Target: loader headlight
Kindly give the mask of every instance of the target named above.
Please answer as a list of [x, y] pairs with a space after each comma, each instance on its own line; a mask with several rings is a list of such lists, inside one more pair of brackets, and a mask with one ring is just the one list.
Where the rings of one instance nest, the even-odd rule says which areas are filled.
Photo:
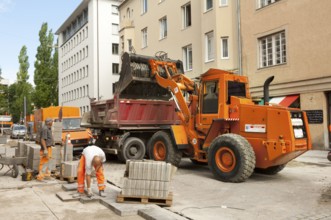
[[301, 118], [293, 118], [291, 119], [292, 125], [293, 126], [303, 126], [303, 122]]
[[299, 128], [294, 128], [294, 134], [295, 138], [303, 138], [304, 136], [304, 134], [303, 129]]
[[291, 121], [294, 134], [295, 138], [297, 139], [301, 138], [305, 138], [307, 136], [305, 127], [303, 119], [303, 113], [300, 111], [292, 111], [290, 112], [291, 116]]

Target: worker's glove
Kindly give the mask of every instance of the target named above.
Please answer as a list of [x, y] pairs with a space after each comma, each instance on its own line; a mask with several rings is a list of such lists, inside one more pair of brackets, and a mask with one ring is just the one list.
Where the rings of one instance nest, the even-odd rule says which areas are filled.
[[89, 198], [93, 196], [93, 194], [91, 188], [87, 188], [87, 195]]
[[45, 149], [44, 150], [44, 156], [48, 156], [48, 152], [47, 148]]

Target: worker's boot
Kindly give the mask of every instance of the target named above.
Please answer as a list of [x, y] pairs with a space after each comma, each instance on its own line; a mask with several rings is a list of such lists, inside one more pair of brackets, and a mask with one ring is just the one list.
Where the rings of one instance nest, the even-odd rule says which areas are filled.
[[43, 181], [44, 179], [44, 174], [41, 172], [38, 174], [36, 179], [39, 181]]
[[87, 191], [86, 196], [87, 194], [87, 197], [91, 198], [93, 195], [91, 188], [88, 188]]
[[99, 192], [99, 196], [102, 197], [106, 197], [106, 195], [104, 191], [105, 190], [100, 190]]
[[49, 170], [47, 171], [46, 172], [44, 175], [45, 180], [50, 180], [51, 178], [51, 172]]

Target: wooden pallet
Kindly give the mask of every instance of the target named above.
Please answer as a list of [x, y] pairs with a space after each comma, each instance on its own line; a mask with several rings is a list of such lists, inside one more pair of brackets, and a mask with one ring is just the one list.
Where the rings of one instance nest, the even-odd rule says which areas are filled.
[[172, 204], [173, 199], [173, 195], [171, 191], [168, 196], [165, 198], [159, 198], [144, 196], [130, 196], [119, 194], [118, 195], [116, 201], [119, 203], [136, 203], [149, 204], [153, 204], [170, 207]]
[[77, 178], [78, 177], [66, 177], [62, 176], [62, 178], [59, 172], [58, 172], [54, 174], [55, 178], [60, 179], [62, 181], [68, 181], [66, 182], [71, 183], [76, 182]]

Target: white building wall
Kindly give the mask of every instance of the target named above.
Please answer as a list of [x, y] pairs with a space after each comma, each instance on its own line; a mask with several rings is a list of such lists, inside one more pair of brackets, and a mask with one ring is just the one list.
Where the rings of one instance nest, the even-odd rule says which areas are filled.
[[[112, 43], [119, 43], [118, 35], [112, 36], [112, 23], [118, 23], [118, 15], [112, 13], [112, 5], [119, 5], [117, 0], [110, 1], [108, 0], [91, 0], [89, 1], [83, 1], [69, 17], [56, 33], [59, 35], [59, 105], [68, 106], [79, 106], [82, 114], [90, 109], [90, 98], [97, 98], [108, 99], [113, 97], [112, 88], [112, 84], [118, 80], [118, 75], [112, 75], [112, 62], [119, 63], [119, 55], [112, 55]], [[82, 13], [86, 9], [88, 9], [88, 22], [82, 27], [72, 36], [64, 42], [64, 32]]]

